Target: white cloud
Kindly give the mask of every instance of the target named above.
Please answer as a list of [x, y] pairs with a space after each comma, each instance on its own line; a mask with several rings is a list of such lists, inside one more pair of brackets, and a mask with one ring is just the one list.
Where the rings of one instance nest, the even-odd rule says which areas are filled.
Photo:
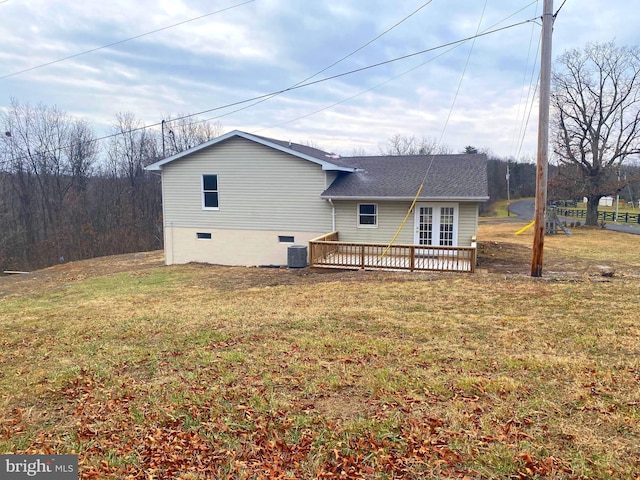
[[[306, 0], [257, 0], [251, 3], [106, 49], [0, 80], [0, 108], [13, 97], [22, 102], [54, 104], [95, 124], [97, 129], [105, 129], [117, 112], [131, 111], [146, 123], [155, 123], [163, 114], [197, 112], [285, 88], [322, 69], [374, 38], [426, 2], [419, 0], [392, 2], [381, 0], [310, 1]], [[355, 147], [374, 153], [393, 133], [439, 138], [450, 110], [452, 115], [442, 140], [456, 151], [469, 144], [488, 148], [500, 155], [512, 155], [526, 111], [525, 105], [540, 28], [530, 23], [477, 39], [454, 108], [450, 109], [472, 44], [468, 43], [446, 53], [442, 50], [298, 90], [219, 119], [226, 128], [256, 131], [301, 117], [305, 118], [265, 131], [270, 136], [309, 141], [348, 155]], [[70, 2], [58, 0], [9, 1], [0, 5], [0, 77], [15, 72], [239, 4], [242, 0], [226, 0], [213, 3], [203, 0], [143, 0], [133, 3], [122, 0]], [[435, 0], [407, 21], [343, 62], [320, 75], [317, 79], [464, 38], [476, 33], [484, 4], [475, 0]], [[621, 0], [596, 0], [588, 2], [567, 2], [557, 18], [554, 33], [554, 56], [569, 48], [579, 48], [587, 42], [616, 40], [621, 44], [636, 43], [640, 13]], [[540, 15], [541, 3], [528, 0], [493, 0], [488, 2], [481, 28], [511, 25]], [[526, 133], [524, 155], [535, 151], [535, 112]], [[311, 116], [306, 115], [351, 97], [355, 98]], [[212, 117], [231, 111], [223, 108], [208, 115]], [[392, 79], [416, 66], [414, 71]]]

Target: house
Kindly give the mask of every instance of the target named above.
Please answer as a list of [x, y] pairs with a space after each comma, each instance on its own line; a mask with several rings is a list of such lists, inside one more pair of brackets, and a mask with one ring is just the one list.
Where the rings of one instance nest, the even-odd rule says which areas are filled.
[[341, 242], [372, 243], [386, 244], [393, 238], [411, 206], [420, 185], [425, 182], [410, 219], [399, 233], [395, 243], [447, 247], [470, 247], [477, 232], [479, 204], [488, 199], [486, 156], [476, 154], [399, 156], [342, 157], [310, 147], [237, 131], [232, 131], [199, 146], [149, 165], [147, 170], [160, 172], [162, 177], [165, 259], [167, 264], [195, 262], [230, 265], [287, 265], [288, 246], [303, 245], [330, 232], [339, 232]]

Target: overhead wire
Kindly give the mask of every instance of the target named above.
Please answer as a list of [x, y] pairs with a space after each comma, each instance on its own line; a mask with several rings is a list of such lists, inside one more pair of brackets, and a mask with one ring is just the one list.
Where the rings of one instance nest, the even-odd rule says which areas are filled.
[[[477, 37], [472, 38], [472, 44], [467, 57], [465, 64], [463, 68], [462, 74], [452, 101], [448, 114], [444, 123], [441, 135], [438, 143], [441, 143], [444, 136], [452, 113], [454, 108], [463, 82], [466, 75], [467, 70], [472, 53], [475, 46], [475, 42]], [[485, 0], [485, 2], [476, 32], [476, 36], [480, 31], [480, 27], [484, 17], [488, 0]], [[423, 183], [428, 173], [427, 171], [423, 180]]]
[[[477, 35], [450, 42], [426, 49], [359, 68], [302, 84], [285, 88], [280, 90], [265, 94], [260, 95], [193, 113], [173, 118], [171, 121], [176, 121], [232, 107], [260, 99], [314, 85], [353, 74], [358, 73], [374, 68], [417, 56], [447, 47], [468, 42], [474, 38], [485, 36], [535, 21], [535, 19], [529, 19], [523, 21], [493, 30], [483, 32]], [[163, 122], [158, 122], [137, 128], [142, 129], [160, 126]]]
[[[197, 112], [173, 118], [172, 121], [176, 121], [201, 115], [207, 113], [221, 110], [257, 100], [263, 98], [271, 96], [277, 93], [283, 93], [315, 85], [346, 76], [410, 58], [451, 46], [465, 43], [473, 39], [485, 36], [526, 24], [536, 19], [529, 19], [496, 29], [484, 31], [479, 34], [443, 44], [373, 64], [367, 66], [344, 72], [273, 92], [256, 96], [246, 99], [207, 109]], [[122, 135], [163, 125], [161, 121], [120, 132], [105, 135], [84, 143], [90, 143], [97, 142]], [[54, 151], [59, 151], [69, 147], [72, 145], [67, 145], [58, 148]], [[40, 153], [53, 153], [49, 151]]]
[[[338, 78], [357, 73], [388, 64], [427, 53], [444, 48], [465, 43], [475, 38], [481, 37], [519, 26], [536, 20], [534, 19], [530, 19], [492, 30], [487, 30], [479, 34], [443, 44], [437, 46], [370, 65], [313, 81], [285, 88], [281, 90], [239, 101], [230, 103], [225, 105], [178, 117], [171, 119], [171, 121], [178, 121], [183, 119], [232, 107], [275, 95], [284, 93]], [[158, 122], [147, 126], [150, 127], [161, 125], [162, 122]], [[219, 118], [225, 115], [220, 115], [206, 120], [213, 120]]]
[[534, 84], [534, 88], [532, 93], [526, 120], [521, 131], [520, 142], [517, 151], [515, 159], [520, 157], [526, 135], [526, 127], [528, 126], [533, 109], [534, 106], [540, 79], [540, 73], [538, 70], [538, 78]]
[[[523, 117], [523, 123], [521, 127], [519, 138], [519, 144], [516, 153], [515, 159], [517, 160], [521, 153], [523, 147], [526, 134], [526, 129], [529, 123], [535, 102], [535, 99], [537, 94], [540, 78], [540, 73], [538, 70], [538, 76], [535, 84], [533, 81], [533, 77], [536, 71], [534, 67], [532, 72], [529, 90], [531, 96], [531, 100], [529, 104], [529, 96], [527, 97], [528, 111], [526, 121]], [[567, 0], [564, 0], [560, 7], [556, 11], [554, 15], [554, 20], [558, 15], [567, 2]], [[536, 65], [541, 46], [541, 36], [540, 37], [534, 63]], [[533, 85], [533, 93], [531, 93], [532, 87]]]
[[[516, 114], [516, 120], [514, 124], [513, 141], [511, 150], [516, 160], [519, 155], [519, 151], [518, 144], [521, 134], [526, 131], [528, 124], [528, 119], [526, 111], [522, 112], [522, 121], [520, 116], [523, 103], [523, 97], [525, 89], [525, 85], [527, 85], [527, 75], [532, 51], [535, 28], [535, 24], [532, 26], [527, 55], [522, 81], [522, 86]], [[532, 90], [533, 82], [533, 78], [536, 70], [535, 65], [536, 65], [541, 46], [541, 37], [540, 35], [533, 63], [530, 79], [528, 83], [527, 96], [524, 105], [528, 105]], [[539, 1], [536, 1], [536, 14], [538, 14]]]
[[[456, 44], [456, 45], [442, 53], [433, 57], [428, 60], [417, 65], [399, 74], [373, 86], [325, 107], [303, 115], [290, 120], [256, 130], [255, 133], [261, 132], [284, 125], [306, 118], [344, 103], [360, 96], [382, 86], [419, 68], [461, 46], [466, 42]], [[487, 31], [506, 21], [530, 7], [532, 5], [538, 2], [538, 0], [534, 0], [519, 10], [488, 27], [485, 31]], [[227, 115], [226, 114], [202, 120], [200, 121], [208, 121], [217, 119]], [[229, 113], [229, 114], [237, 112], [235, 111]]]
[[[420, 68], [425, 65], [447, 54], [453, 50], [465, 44], [462, 43], [453, 46], [449, 49], [403, 72], [386, 80], [358, 93], [322, 108], [306, 114], [287, 121], [265, 127], [254, 132], [255, 134], [272, 128], [276, 128], [306, 118], [344, 103], [376, 89]], [[220, 117], [215, 117], [209, 120], [218, 119]]]
[[[485, 1], [476, 31], [476, 36], [473, 38], [471, 47], [467, 56], [459, 82], [442, 129], [438, 144], [442, 142], [452, 113], [454, 109], [462, 84], [464, 80], [471, 56], [475, 45], [475, 41], [480, 31], [481, 26], [483, 22], [488, 0]], [[420, 196], [434, 161], [435, 156], [432, 152], [430, 156], [430, 160], [419, 187], [407, 212], [396, 232], [387, 246], [378, 259], [379, 262], [387, 253], [394, 243], [404, 227]]]
[[211, 12], [186, 20], [131, 37], [104, 45], [48, 62], [22, 70], [0, 76], [0, 80], [8, 78], [39, 69], [48, 66], [91, 53], [118, 45], [137, 39], [156, 33], [163, 31], [192, 22], [198, 20], [254, 2], [256, 0], [246, 0], [244, 2], [212, 12]]
[[565, 5], [566, 4], [568, 0], [564, 0], [562, 4], [560, 6], [556, 11], [554, 15], [552, 16], [556, 17]]
[[[393, 25], [364, 44], [326, 67], [298, 82], [292, 85], [291, 87], [295, 87], [313, 78], [335, 66], [362, 50], [396, 28], [431, 3], [434, 0], [429, 0], [412, 12]], [[285, 92], [277, 92], [270, 96], [261, 99], [253, 103], [218, 116], [214, 118], [200, 120], [192, 123], [204, 122], [224, 117], [247, 109], [267, 101], [280, 95]]]

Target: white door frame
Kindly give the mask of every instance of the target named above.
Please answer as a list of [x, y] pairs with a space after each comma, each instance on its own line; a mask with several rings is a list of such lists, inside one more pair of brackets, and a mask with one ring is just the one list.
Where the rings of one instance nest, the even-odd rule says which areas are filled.
[[459, 203], [437, 202], [420, 202], [415, 204], [414, 219], [414, 244], [419, 245], [420, 243], [420, 233], [421, 229], [420, 220], [420, 216], [421, 208], [428, 207], [432, 207], [432, 231], [431, 246], [440, 246], [441, 216], [442, 207], [453, 207], [453, 233], [452, 246], [458, 246], [458, 240]]

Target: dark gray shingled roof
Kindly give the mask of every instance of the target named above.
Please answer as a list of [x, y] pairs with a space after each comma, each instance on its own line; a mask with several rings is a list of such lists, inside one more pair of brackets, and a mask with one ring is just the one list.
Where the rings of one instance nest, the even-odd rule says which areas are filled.
[[313, 157], [326, 162], [335, 163], [335, 159], [340, 156], [309, 146], [295, 143], [252, 134], [253, 136], [261, 139], [289, 149], [299, 153]]
[[444, 199], [488, 200], [487, 159], [484, 154], [454, 154], [449, 155], [384, 156], [368, 157], [345, 157], [330, 160], [334, 164], [359, 168], [356, 173], [340, 173], [332, 185], [323, 192], [321, 197], [331, 199], [414, 199], [424, 177], [424, 187], [419, 198], [423, 200]]

